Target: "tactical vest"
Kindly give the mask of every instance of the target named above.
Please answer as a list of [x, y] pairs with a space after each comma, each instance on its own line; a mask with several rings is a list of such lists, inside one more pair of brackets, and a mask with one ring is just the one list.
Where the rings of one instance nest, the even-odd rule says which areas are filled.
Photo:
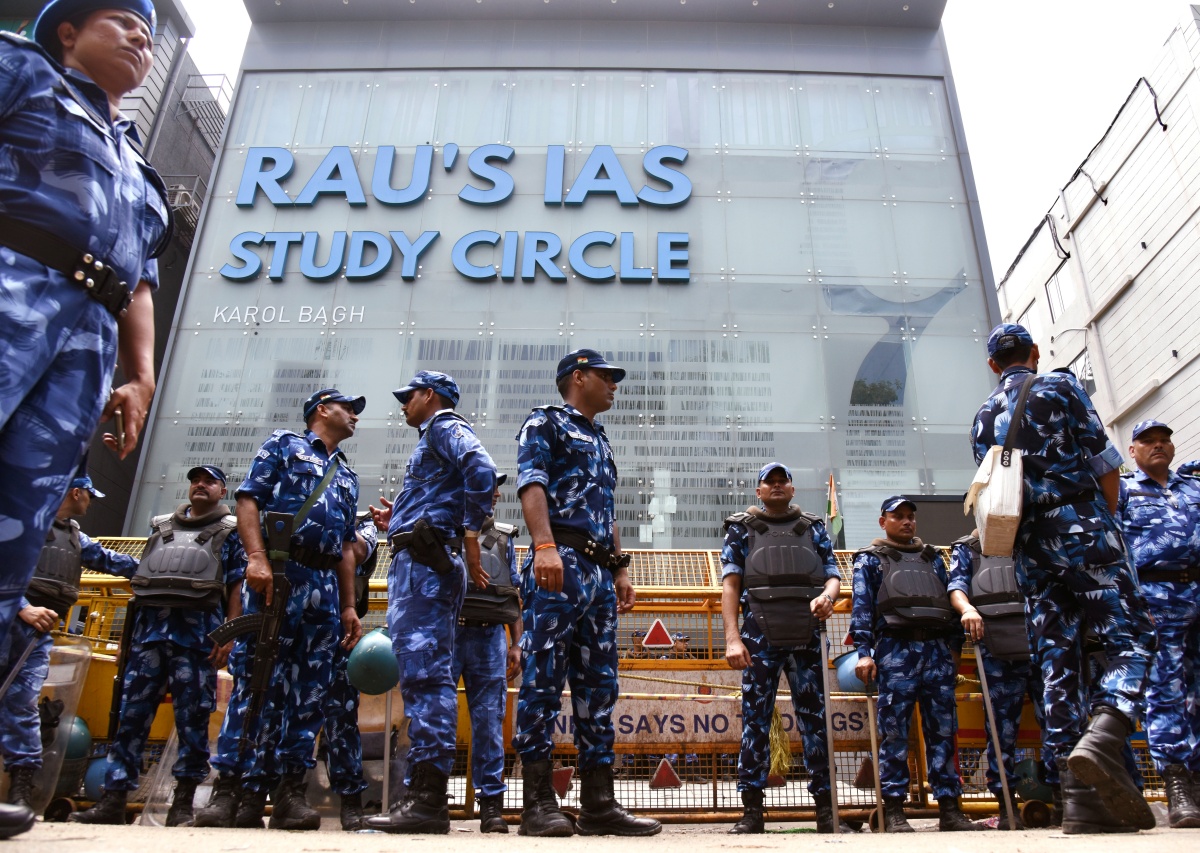
[[944, 630], [947, 635], [954, 631], [957, 615], [951, 606], [946, 586], [932, 567], [937, 553], [933, 546], [927, 544], [918, 552], [904, 552], [884, 544], [877, 544], [865, 549], [879, 557], [881, 563], [882, 581], [876, 602], [878, 610], [884, 618], [887, 627], [902, 636], [905, 632]]
[[810, 529], [819, 517], [793, 508], [787, 517], [771, 518], [756, 512], [736, 513], [725, 520], [725, 528], [734, 522], [745, 526], [748, 531], [746, 563], [742, 582], [749, 610], [769, 645], [781, 647], [809, 646], [819, 622], [811, 615], [810, 602], [824, 592], [825, 566], [816, 551]]
[[63, 522], [56, 518], [48, 531], [34, 574], [24, 595], [33, 606], [49, 608], [62, 616], [78, 601], [82, 564], [82, 546], [78, 524], [73, 520]]
[[490, 579], [488, 589], [480, 590], [474, 583], [468, 582], [459, 622], [472, 626], [506, 625], [514, 623], [520, 615], [520, 600], [516, 588], [512, 585], [508, 560], [508, 546], [510, 541], [518, 535], [518, 527], [491, 521], [485, 524], [479, 540], [482, 567]]
[[184, 516], [185, 504], [174, 513], [155, 517], [152, 521], [154, 532], [148, 541], [144, 555], [130, 582], [136, 602], [149, 606], [212, 610], [222, 605], [225, 588], [221, 551], [226, 539], [236, 528], [236, 519], [222, 507], [205, 517], [193, 518]]
[[983, 618], [985, 629], [982, 641], [991, 657], [1014, 660], [1028, 660], [1032, 654], [1025, 616], [1024, 599], [1017, 582], [1015, 566], [1011, 557], [982, 557], [979, 538], [967, 536], [953, 543], [966, 545], [971, 552], [972, 562], [972, 578], [969, 594], [970, 601]]
[[[375, 530], [373, 522], [369, 522], [371, 515], [369, 510], [356, 514], [356, 531], [366, 539], [369, 535], [375, 543], [368, 558], [356, 568], [355, 577], [355, 610], [360, 619], [366, 616], [369, 610], [370, 593], [369, 584], [377, 566], [379, 553], [378, 544], [378, 536]], [[368, 532], [364, 533], [364, 526]]]

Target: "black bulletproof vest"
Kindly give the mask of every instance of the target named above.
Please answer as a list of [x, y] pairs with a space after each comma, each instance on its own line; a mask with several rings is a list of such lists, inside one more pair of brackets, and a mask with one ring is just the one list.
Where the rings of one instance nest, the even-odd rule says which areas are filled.
[[472, 583], [468, 582], [460, 618], [464, 624], [481, 625], [513, 624], [521, 613], [518, 592], [511, 582], [508, 560], [508, 544], [519, 532], [515, 526], [495, 522], [489, 518], [482, 529], [480, 539], [481, 565], [489, 577], [489, 587], [482, 591]]
[[957, 615], [951, 607], [946, 587], [933, 568], [935, 549], [927, 545], [919, 552], [905, 552], [883, 545], [866, 548], [880, 558], [883, 577], [877, 599], [877, 607], [888, 627], [900, 630], [921, 630], [952, 629]]
[[1019, 589], [1014, 562], [1011, 557], [982, 556], [978, 537], [965, 537], [954, 544], [965, 544], [972, 554], [972, 579], [969, 594], [970, 601], [984, 619], [984, 636], [982, 641], [990, 655], [997, 658], [1018, 660], [1030, 658], [1031, 650], [1025, 617], [1024, 598]]
[[78, 524], [73, 520], [63, 521], [56, 518], [47, 533], [45, 544], [39, 556], [38, 562], [25, 594], [28, 601], [35, 606], [49, 608], [63, 617], [78, 599], [82, 566], [81, 557], [82, 547]]
[[137, 603], [152, 606], [203, 609], [215, 609], [221, 605], [225, 586], [220, 554], [226, 539], [236, 528], [236, 519], [222, 509], [207, 517], [195, 519], [183, 515], [185, 504], [173, 514], [158, 516], [151, 521], [154, 531], [147, 544], [146, 551], [130, 583]]

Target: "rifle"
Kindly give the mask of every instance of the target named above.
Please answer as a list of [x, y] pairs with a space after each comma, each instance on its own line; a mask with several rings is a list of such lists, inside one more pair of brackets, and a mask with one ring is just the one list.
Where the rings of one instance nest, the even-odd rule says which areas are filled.
[[132, 642], [133, 630], [138, 610], [138, 605], [132, 597], [126, 607], [126, 613], [118, 648], [116, 672], [114, 676], [109, 718], [108, 739], [111, 743], [115, 739], [120, 720], [120, 713], [123, 696], [123, 679], [128, 664], [129, 650]]
[[255, 653], [248, 679], [248, 700], [243, 719], [238, 748], [238, 763], [239, 767], [249, 745], [257, 746], [257, 740], [249, 737], [250, 722], [261, 714], [268, 693], [272, 686], [272, 673], [279, 653], [281, 628], [283, 624], [290, 595], [290, 584], [284, 572], [289, 553], [295, 516], [286, 513], [268, 512], [266, 516], [267, 551], [272, 568], [273, 590], [271, 605], [260, 612], [240, 616], [221, 625], [208, 636], [217, 644], [224, 645], [234, 638], [252, 633], [256, 635]]

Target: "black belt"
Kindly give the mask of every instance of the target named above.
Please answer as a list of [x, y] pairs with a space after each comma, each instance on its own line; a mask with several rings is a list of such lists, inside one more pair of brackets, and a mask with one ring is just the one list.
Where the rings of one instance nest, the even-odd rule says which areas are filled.
[[[414, 534], [410, 531], [395, 534], [388, 540], [393, 553], [409, 547]], [[450, 547], [451, 551], [458, 556], [462, 551], [462, 537], [443, 537], [444, 544]]]
[[90, 253], [81, 252], [56, 235], [0, 213], [0, 243], [63, 274], [71, 281], [85, 288], [89, 296], [101, 304], [115, 317], [123, 317], [132, 301], [132, 295], [126, 282], [120, 280], [116, 270]]
[[462, 627], [475, 628], [488, 628], [490, 627], [503, 625], [506, 623], [498, 622], [490, 622], [475, 620], [469, 620], [460, 617], [457, 622], [458, 625]]
[[551, 532], [556, 544], [568, 547], [595, 563], [602, 568], [614, 571], [627, 567], [629, 563], [629, 555], [623, 555], [618, 557], [609, 549], [592, 539], [586, 534], [576, 529], [563, 526], [551, 525]]
[[290, 549], [288, 560], [312, 569], [323, 570], [334, 569], [340, 562], [341, 558], [323, 553], [315, 549], [294, 546]]
[[1093, 489], [1084, 493], [1066, 498], [1055, 502], [1047, 503], [1036, 503], [1029, 505], [1034, 511], [1043, 512], [1068, 506], [1080, 504], [1089, 504], [1095, 502], [1096, 494]]
[[910, 641], [926, 641], [940, 639], [949, 639], [948, 629], [940, 628], [887, 628], [882, 632], [885, 637]]
[[1167, 582], [1188, 583], [1200, 581], [1200, 570], [1195, 569], [1177, 570], [1165, 570], [1141, 569], [1137, 571], [1139, 582]]

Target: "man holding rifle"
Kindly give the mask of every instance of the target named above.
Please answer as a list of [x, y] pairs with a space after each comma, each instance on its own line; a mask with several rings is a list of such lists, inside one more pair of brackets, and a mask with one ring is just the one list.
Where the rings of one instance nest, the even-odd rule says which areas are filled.
[[278, 429], [260, 449], [245, 480], [237, 490], [238, 531], [248, 559], [241, 617], [213, 635], [218, 641], [254, 632], [235, 643], [229, 667], [236, 683], [218, 742], [218, 754], [213, 763], [220, 773], [209, 806], [196, 814], [195, 826], [260, 827], [268, 791], [274, 789], [271, 829], [319, 829], [320, 817], [305, 801], [305, 776], [314, 763], [314, 741], [323, 721], [323, 698], [332, 681], [333, 650], [340, 637], [343, 648], [352, 648], [361, 636], [361, 624], [354, 608], [354, 548], [358, 479], [338, 445], [353, 434], [366, 399], [343, 395], [336, 389], [324, 389], [311, 395], [304, 404], [305, 434]]

